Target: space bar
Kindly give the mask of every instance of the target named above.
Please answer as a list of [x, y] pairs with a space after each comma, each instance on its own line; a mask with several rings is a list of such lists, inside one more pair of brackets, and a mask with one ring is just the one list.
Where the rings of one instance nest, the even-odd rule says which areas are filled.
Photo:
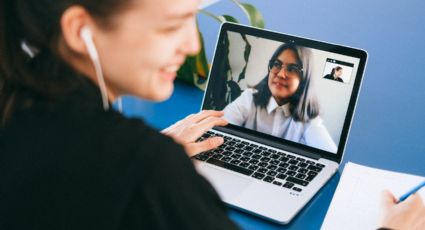
[[237, 166], [212, 158], [211, 158], [207, 160], [207, 162], [218, 166], [221, 167], [237, 172], [248, 176], [252, 174], [254, 172], [251, 170], [247, 169]]

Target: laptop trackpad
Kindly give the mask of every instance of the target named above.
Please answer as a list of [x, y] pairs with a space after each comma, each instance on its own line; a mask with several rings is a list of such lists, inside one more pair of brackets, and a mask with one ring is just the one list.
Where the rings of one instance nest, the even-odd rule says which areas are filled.
[[254, 182], [247, 178], [234, 174], [231, 172], [226, 172], [226, 170], [221, 170], [207, 164], [202, 164], [197, 167], [199, 173], [205, 177], [213, 186], [216, 189], [222, 200], [226, 201], [230, 201], [241, 195], [244, 190]]

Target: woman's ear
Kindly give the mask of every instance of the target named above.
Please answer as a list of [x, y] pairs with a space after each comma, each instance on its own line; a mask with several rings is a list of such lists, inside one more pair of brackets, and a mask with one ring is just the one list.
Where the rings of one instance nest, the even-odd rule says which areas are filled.
[[88, 55], [85, 43], [81, 35], [83, 28], [88, 27], [94, 24], [89, 13], [81, 6], [72, 6], [67, 9], [62, 15], [60, 22], [63, 40], [65, 44], [71, 52], [75, 52], [75, 53], [84, 55]]

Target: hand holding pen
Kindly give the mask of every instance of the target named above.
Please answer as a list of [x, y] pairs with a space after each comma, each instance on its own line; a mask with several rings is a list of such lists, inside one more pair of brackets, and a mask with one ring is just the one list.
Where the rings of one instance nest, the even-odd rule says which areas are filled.
[[401, 230], [406, 229], [412, 229], [425, 230], [425, 206], [421, 197], [417, 192], [423, 187], [425, 186], [425, 181], [410, 190], [399, 198], [396, 198], [391, 192], [387, 191], [383, 191], [382, 196], [381, 204], [382, 208], [382, 214], [381, 223], [379, 227], [389, 229]]

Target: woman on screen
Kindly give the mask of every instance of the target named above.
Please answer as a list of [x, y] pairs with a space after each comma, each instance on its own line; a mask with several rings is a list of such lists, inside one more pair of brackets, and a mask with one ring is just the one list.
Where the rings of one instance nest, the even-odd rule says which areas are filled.
[[311, 67], [308, 50], [291, 44], [283, 44], [277, 48], [269, 61], [267, 76], [262, 80], [252, 89], [247, 89], [234, 101], [224, 108], [225, 118], [232, 124], [241, 126], [303, 144], [313, 147], [335, 153], [338, 149], [330, 136], [319, 115], [319, 105], [315, 94], [311, 85]]

